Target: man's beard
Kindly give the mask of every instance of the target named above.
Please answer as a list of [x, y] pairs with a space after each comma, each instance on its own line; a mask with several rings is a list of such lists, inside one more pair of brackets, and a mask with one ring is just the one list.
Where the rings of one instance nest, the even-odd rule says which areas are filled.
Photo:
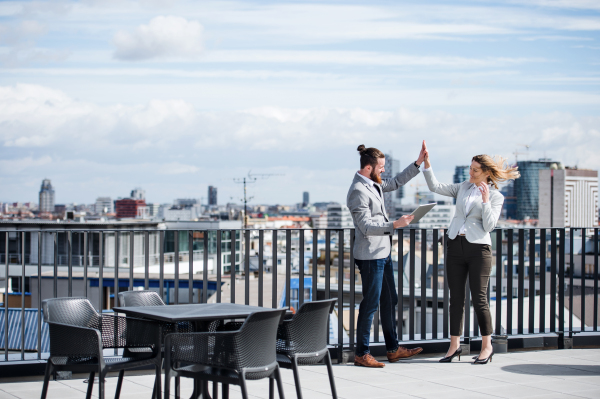
[[376, 174], [375, 170], [373, 169], [370, 175], [371, 180], [372, 180], [376, 183], [380, 184], [382, 183], [382, 179], [381, 179], [380, 175]]

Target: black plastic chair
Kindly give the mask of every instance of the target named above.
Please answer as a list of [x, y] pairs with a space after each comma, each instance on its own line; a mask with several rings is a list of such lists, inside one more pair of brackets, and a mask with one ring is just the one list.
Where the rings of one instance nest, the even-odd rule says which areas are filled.
[[293, 317], [285, 320], [278, 328], [277, 341], [277, 359], [280, 366], [284, 368], [292, 369], [294, 377], [298, 399], [302, 399], [302, 394], [298, 366], [316, 364], [324, 361], [327, 366], [333, 399], [337, 397], [331, 359], [327, 346], [328, 324], [328, 317], [333, 309], [337, 299], [308, 302], [304, 303]]
[[151, 306], [161, 306], [166, 305], [158, 293], [152, 291], [146, 290], [141, 291], [123, 291], [118, 293], [119, 303], [121, 307], [128, 307]]
[[[160, 393], [161, 359], [161, 334], [159, 325], [150, 321], [97, 313], [87, 298], [56, 298], [42, 301], [44, 320], [49, 324], [50, 346], [50, 356], [47, 363], [41, 398], [46, 398], [50, 376], [55, 371], [69, 371], [79, 373], [90, 373], [86, 398], [91, 399], [95, 373], [98, 372], [99, 382], [99, 399], [105, 398], [104, 378], [108, 372], [119, 371], [115, 399], [119, 398], [125, 369], [129, 369], [153, 364], [156, 371], [156, 384]], [[107, 348], [146, 349], [133, 357], [124, 355], [105, 357], [102, 350]]]
[[278, 326], [285, 313], [285, 308], [252, 313], [237, 331], [226, 331], [168, 334], [165, 340], [165, 398], [170, 396], [170, 377], [181, 376], [194, 379], [194, 391], [197, 396], [202, 390], [202, 386], [206, 392], [208, 380], [213, 382], [213, 396], [216, 396], [218, 383], [222, 384], [223, 399], [229, 398], [229, 384], [239, 385], [244, 399], [248, 398], [246, 380], [254, 380], [269, 378], [270, 398], [274, 395], [273, 378], [277, 381], [279, 397], [284, 398], [283, 387], [276, 357], [276, 338]]

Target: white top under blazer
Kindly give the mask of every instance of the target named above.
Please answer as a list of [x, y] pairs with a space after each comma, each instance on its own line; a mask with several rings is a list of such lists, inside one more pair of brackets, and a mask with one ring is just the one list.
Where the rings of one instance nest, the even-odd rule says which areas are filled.
[[472, 190], [479, 192], [474, 184], [467, 181], [456, 184], [443, 184], [438, 182], [433, 173], [432, 167], [424, 170], [423, 173], [430, 191], [445, 196], [456, 198], [456, 211], [448, 229], [448, 235], [450, 239], [455, 239], [458, 234], [465, 234], [466, 238], [470, 243], [485, 244], [492, 245], [491, 238], [489, 233], [494, 230], [498, 221], [504, 200], [504, 196], [497, 189], [490, 187], [488, 203], [483, 203], [481, 194], [477, 195], [474, 191], [471, 196]]

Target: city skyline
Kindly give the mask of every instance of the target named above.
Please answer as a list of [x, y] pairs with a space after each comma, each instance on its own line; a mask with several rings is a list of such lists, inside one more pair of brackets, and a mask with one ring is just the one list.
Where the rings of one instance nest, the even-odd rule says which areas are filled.
[[[358, 165], [357, 145], [374, 146], [400, 160], [401, 170], [416, 159], [422, 139], [427, 140], [437, 178], [450, 184], [455, 166], [468, 164], [472, 156], [483, 153], [504, 155], [511, 161], [550, 158], [571, 166], [600, 170], [600, 122], [600, 73], [600, 5], [584, 0], [469, 1], [388, 3], [359, 1], [306, 3], [154, 1], [68, 2], [8, 1], [0, 3], [0, 125], [0, 201], [34, 201], [42, 178], [50, 178], [56, 190], [56, 202], [92, 203], [97, 196], [123, 197], [134, 187], [143, 187], [153, 202], [164, 203], [176, 198], [205, 198], [207, 185], [218, 186], [220, 203], [235, 202], [244, 195], [233, 180], [248, 173], [281, 174], [248, 188], [253, 203], [298, 203], [303, 191], [310, 191], [312, 201], [343, 201]], [[413, 197], [414, 189], [406, 187], [405, 198]]]

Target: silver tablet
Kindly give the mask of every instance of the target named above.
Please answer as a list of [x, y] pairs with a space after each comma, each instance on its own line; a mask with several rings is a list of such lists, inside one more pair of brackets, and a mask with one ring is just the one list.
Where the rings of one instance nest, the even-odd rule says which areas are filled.
[[420, 205], [416, 210], [411, 213], [414, 217], [414, 219], [409, 223], [412, 224], [417, 223], [420, 219], [432, 209], [436, 204], [437, 203], [432, 203], [428, 204]]

